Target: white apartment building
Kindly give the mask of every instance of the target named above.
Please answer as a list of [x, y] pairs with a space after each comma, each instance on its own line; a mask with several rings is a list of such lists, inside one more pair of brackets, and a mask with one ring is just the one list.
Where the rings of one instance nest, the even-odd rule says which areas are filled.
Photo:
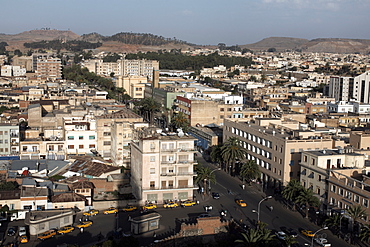
[[78, 155], [82, 154], [83, 155], [91, 153], [97, 148], [97, 140], [96, 125], [96, 121], [93, 115], [87, 115], [84, 117], [67, 117], [63, 118], [64, 126], [64, 132], [66, 146], [68, 155]]
[[195, 175], [194, 170], [194, 142], [195, 138], [186, 136], [165, 136], [159, 135], [140, 139], [140, 140], [131, 142], [131, 184], [133, 188], [133, 193], [141, 203], [152, 202], [162, 203], [168, 200], [184, 200], [193, 198], [193, 192], [194, 188], [193, 179]]
[[6, 76], [8, 77], [13, 76], [24, 76], [26, 73], [26, 69], [19, 66], [4, 65], [6, 66], [1, 66], [0, 76]]
[[19, 126], [17, 125], [13, 125], [5, 123], [0, 123], [0, 156], [14, 155], [18, 155], [19, 153]]

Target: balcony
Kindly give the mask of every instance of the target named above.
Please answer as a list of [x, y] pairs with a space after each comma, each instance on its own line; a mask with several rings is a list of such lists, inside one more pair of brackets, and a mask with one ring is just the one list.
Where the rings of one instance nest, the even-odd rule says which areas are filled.
[[191, 189], [198, 188], [198, 186], [194, 185], [183, 185], [179, 186], [174, 186], [152, 187], [143, 187], [143, 191], [157, 190], [161, 190], [176, 189]]
[[161, 149], [161, 152], [171, 152], [172, 153], [177, 151], [177, 149]]
[[197, 175], [196, 172], [180, 172], [176, 175], [179, 176], [196, 176]]
[[20, 144], [17, 142], [11, 142], [11, 146], [18, 146]]
[[173, 161], [161, 161], [161, 164], [174, 164], [177, 162]]
[[180, 148], [176, 151], [181, 152], [192, 152], [197, 151], [193, 148]]
[[162, 173], [159, 175], [164, 176], [175, 176], [176, 174], [172, 172], [170, 173]]

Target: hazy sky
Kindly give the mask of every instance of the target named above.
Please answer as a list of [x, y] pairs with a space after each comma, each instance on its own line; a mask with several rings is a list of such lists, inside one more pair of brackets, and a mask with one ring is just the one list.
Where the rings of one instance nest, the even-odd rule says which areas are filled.
[[370, 0], [227, 0], [131, 0], [7, 0], [0, 0], [1, 9], [5, 15], [0, 23], [0, 33], [15, 34], [25, 31], [47, 27], [62, 30], [70, 30], [80, 35], [95, 32], [105, 35], [111, 35], [121, 32], [151, 33], [169, 38], [175, 38], [197, 44], [217, 44], [221, 42], [229, 45], [253, 43], [268, 37], [288, 37], [312, 39], [317, 38], [353, 38], [370, 39]]

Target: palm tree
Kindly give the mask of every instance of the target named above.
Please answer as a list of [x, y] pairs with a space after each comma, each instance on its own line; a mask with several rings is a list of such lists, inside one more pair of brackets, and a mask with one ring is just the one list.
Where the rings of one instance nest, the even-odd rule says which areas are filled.
[[274, 239], [274, 235], [271, 234], [271, 230], [265, 227], [265, 224], [261, 224], [258, 228], [255, 229], [253, 228], [248, 231], [248, 233], [242, 233], [243, 239], [239, 239], [234, 241], [237, 243], [242, 243], [246, 246], [250, 247], [267, 245], [269, 243]]
[[241, 142], [238, 138], [234, 137], [230, 137], [224, 144], [221, 149], [221, 155], [223, 160], [226, 161], [226, 165], [230, 168], [229, 171], [230, 173], [235, 170], [235, 164], [237, 159], [242, 160], [245, 158], [246, 150], [241, 146]]
[[240, 175], [242, 176], [243, 180], [243, 185], [244, 183], [244, 179], [247, 178], [250, 180], [252, 180], [256, 179], [260, 176], [261, 172], [260, 173], [259, 167], [257, 164], [254, 160], [248, 160], [247, 162], [242, 165]]
[[308, 218], [308, 210], [310, 206], [319, 206], [320, 204], [320, 202], [318, 198], [314, 196], [313, 190], [304, 188], [305, 189], [301, 190], [298, 196], [295, 201], [296, 203], [305, 205], [305, 218]]
[[352, 220], [350, 222], [350, 228], [352, 232], [355, 224], [359, 222], [357, 221], [362, 218], [367, 216], [366, 210], [361, 207], [361, 205], [351, 206], [347, 211], [348, 215], [350, 216]]
[[[283, 197], [287, 200], [294, 202], [296, 198], [303, 189], [303, 187], [298, 180], [294, 179], [292, 179], [287, 185], [282, 192]], [[295, 203], [294, 205], [294, 210], [295, 208]]]
[[334, 231], [338, 231], [339, 228], [342, 215], [338, 214], [333, 214], [332, 216], [325, 220], [325, 225], [334, 229], [336, 230]]
[[188, 130], [190, 123], [189, 125], [189, 120], [187, 116], [182, 112], [177, 113], [179, 114], [174, 115], [171, 121], [171, 125], [174, 131], [175, 130], [179, 128], [181, 128], [185, 134]]
[[198, 183], [202, 181], [203, 181], [204, 185], [204, 193], [208, 192], [207, 191], [207, 181], [209, 181], [209, 183], [216, 183], [216, 179], [215, 175], [212, 170], [208, 167], [200, 166], [198, 166], [196, 170], [197, 174], [197, 175], [195, 178], [195, 182]]
[[155, 112], [159, 112], [161, 105], [152, 98], [145, 98], [136, 104], [138, 106], [142, 116], [143, 114], [146, 118], [151, 124], [153, 123], [154, 115]]
[[359, 236], [361, 240], [362, 241], [368, 243], [370, 243], [370, 225], [368, 224], [367, 224], [361, 228], [361, 231]]
[[210, 155], [212, 162], [219, 163], [217, 164], [222, 164], [223, 160], [221, 154], [222, 149], [221, 151], [221, 149], [222, 145], [215, 145], [211, 147], [211, 151]]
[[294, 244], [297, 243], [297, 241], [295, 237], [291, 235], [286, 235], [284, 239], [284, 242], [287, 247], [292, 247], [290, 246]]

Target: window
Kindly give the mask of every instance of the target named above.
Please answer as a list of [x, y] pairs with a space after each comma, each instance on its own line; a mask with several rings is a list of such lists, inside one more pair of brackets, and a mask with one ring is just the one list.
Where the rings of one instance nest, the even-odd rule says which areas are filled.
[[155, 188], [155, 181], [150, 181], [150, 188]]
[[103, 144], [104, 145], [106, 146], [111, 145], [111, 142], [109, 141], [104, 141]]
[[305, 154], [303, 158], [304, 162], [308, 162], [307, 161], [308, 158]]
[[89, 144], [89, 148], [95, 148], [95, 144]]
[[68, 145], [68, 149], [74, 149], [74, 145]]
[[354, 195], [354, 202], [359, 203], [360, 200], [358, 199], [360, 199], [358, 195]]
[[321, 175], [318, 175], [318, 181], [321, 181], [322, 177], [321, 179]]
[[84, 139], [83, 136], [79, 136], [79, 140], [83, 140]]
[[331, 185], [331, 191], [335, 193], [336, 193], [336, 186], [335, 185]]
[[91, 136], [89, 136], [90, 141], [91, 140], [94, 140], [95, 138], [95, 136], [93, 135]]
[[344, 190], [341, 188], [339, 188], [338, 193], [339, 195], [344, 196]]
[[367, 209], [368, 205], [368, 200], [367, 199], [363, 199], [363, 207], [364, 205]]
[[68, 136], [68, 140], [74, 140], [74, 136]]
[[220, 108], [220, 111], [224, 111], [224, 108]]
[[150, 156], [150, 162], [155, 162], [155, 156]]
[[155, 174], [155, 168], [150, 168], [150, 174]]
[[295, 151], [295, 149], [290, 149], [290, 153], [294, 153]]
[[0, 144], [4, 143], [3, 142], [2, 138], [1, 140], [0, 138]]
[[79, 149], [83, 149], [84, 147], [84, 145], [79, 145]]
[[104, 132], [103, 135], [106, 136], [110, 136], [111, 134], [111, 132]]

